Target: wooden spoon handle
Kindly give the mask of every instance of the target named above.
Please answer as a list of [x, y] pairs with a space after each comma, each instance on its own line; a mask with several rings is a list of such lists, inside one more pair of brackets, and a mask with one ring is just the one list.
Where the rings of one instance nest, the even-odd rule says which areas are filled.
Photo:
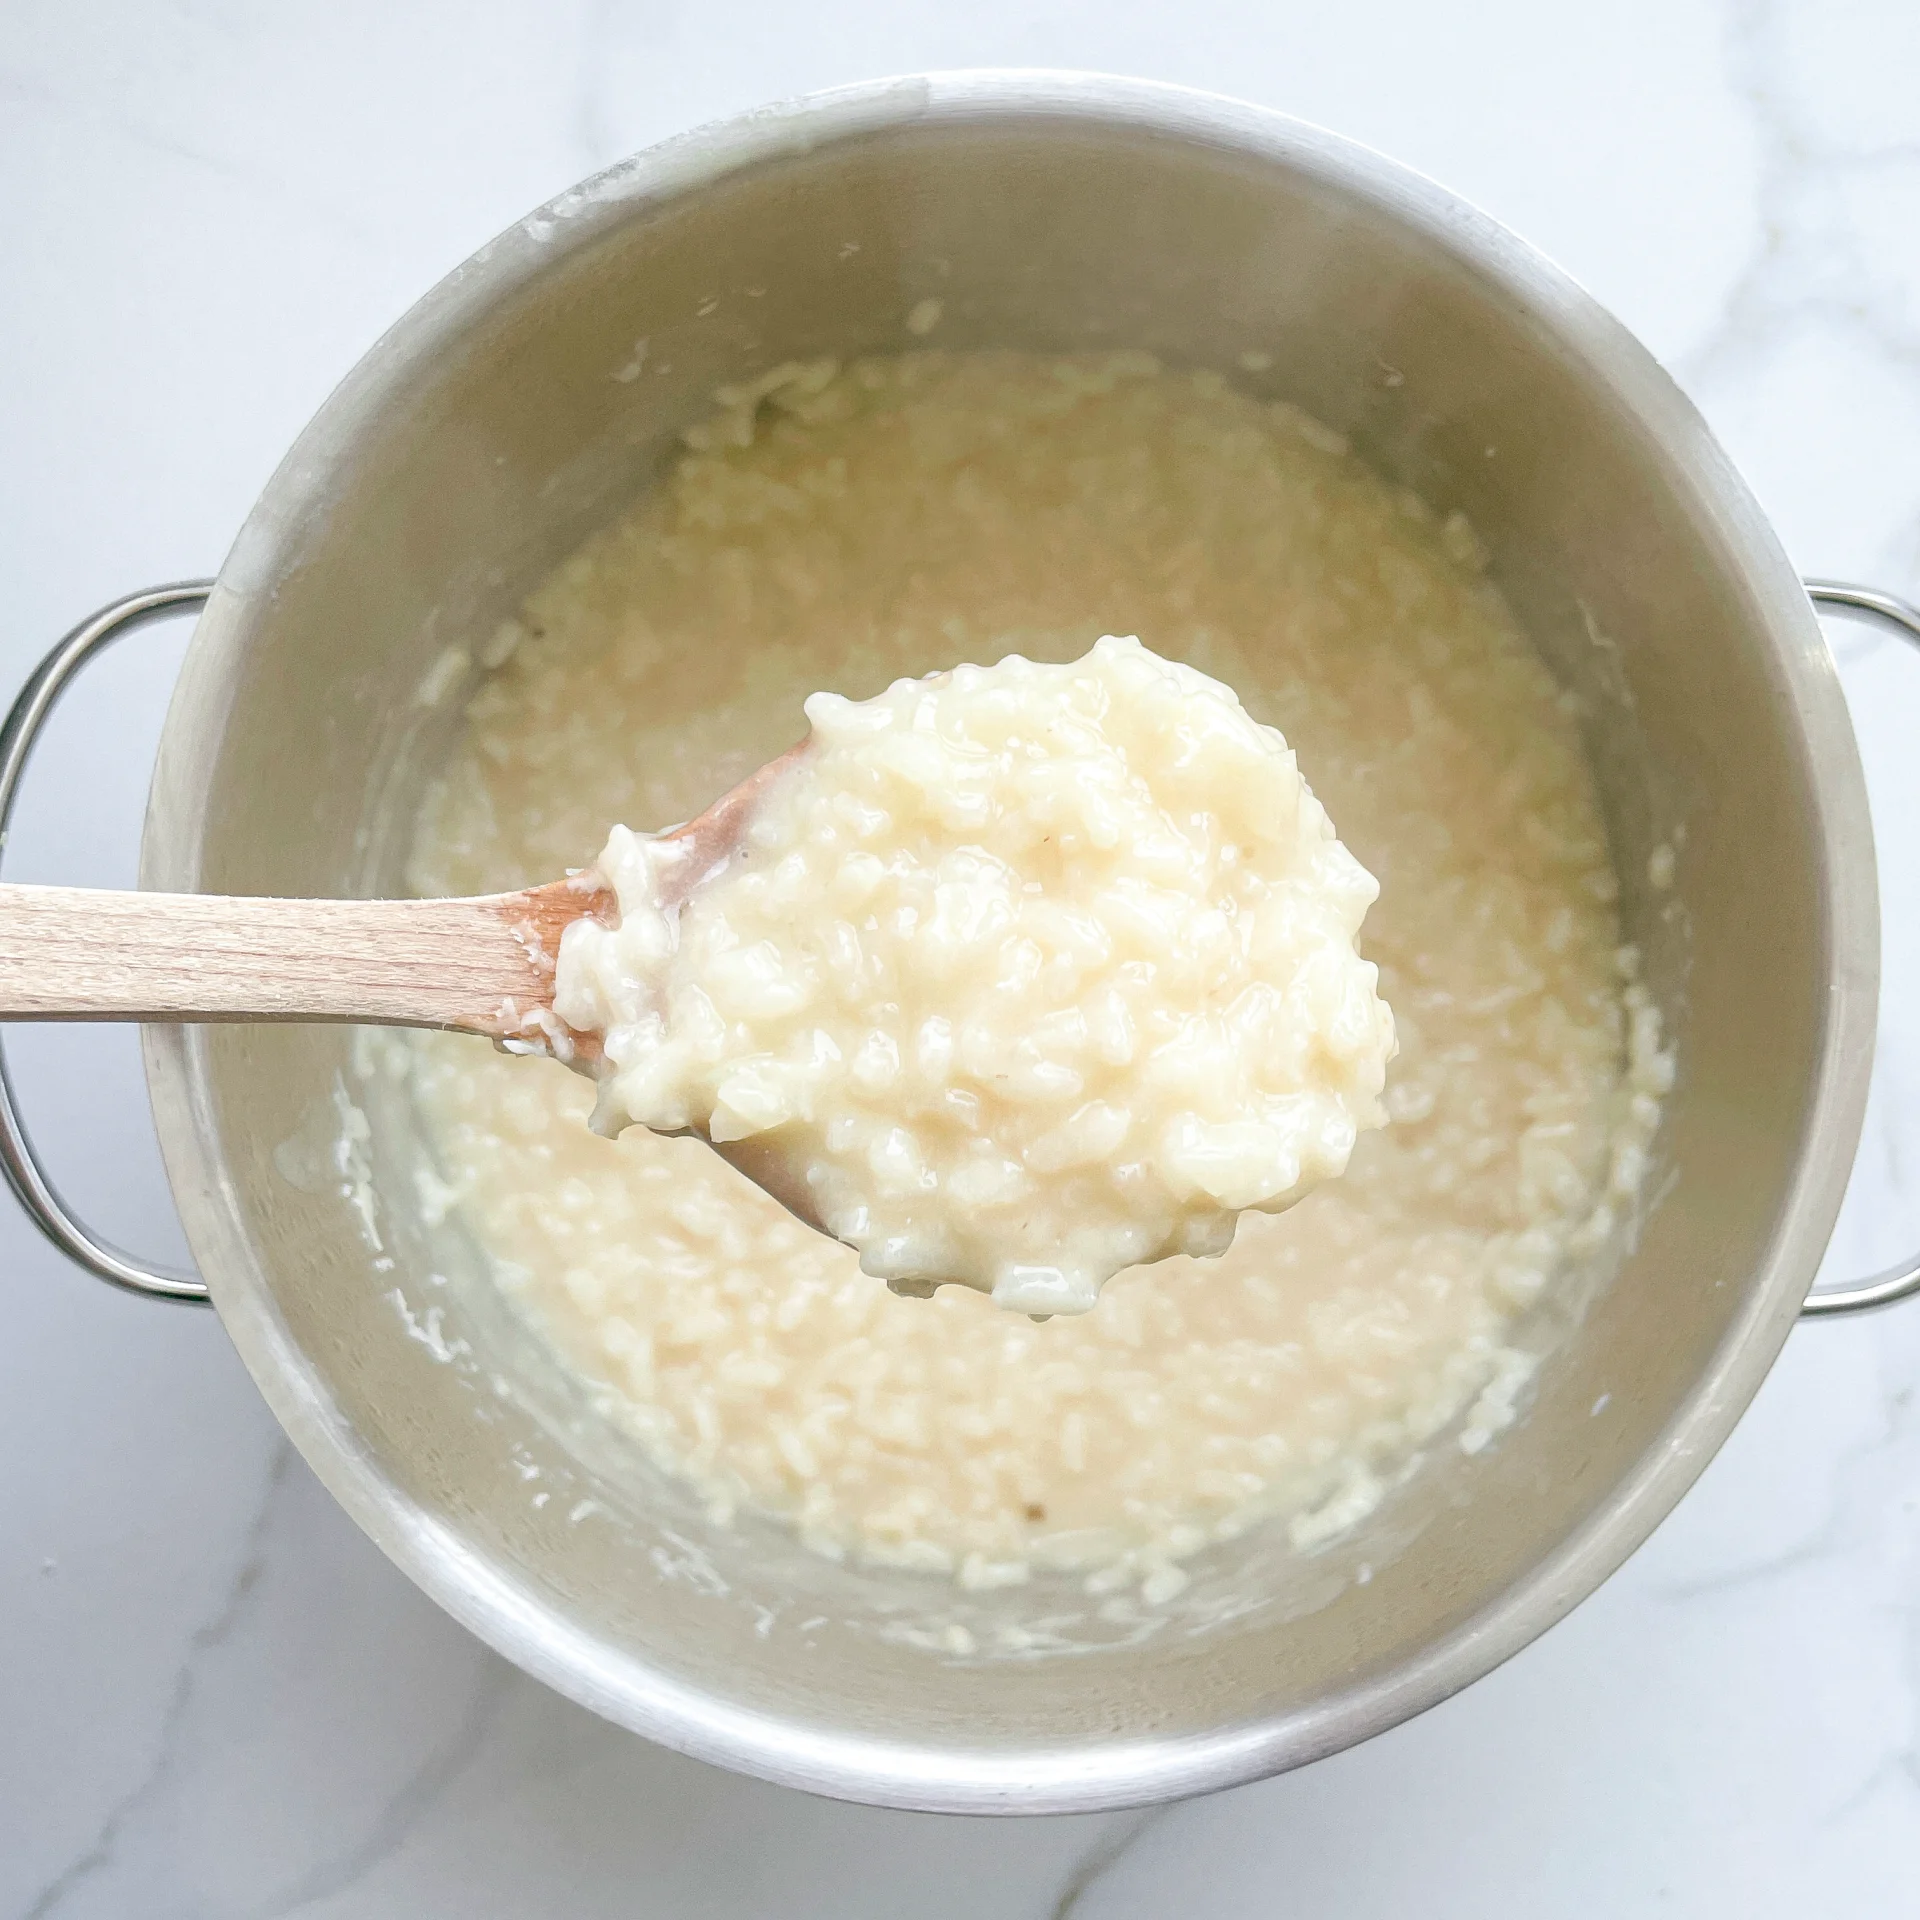
[[569, 921], [608, 904], [605, 892], [563, 881], [523, 892], [463, 899], [351, 901], [122, 892], [0, 884], [0, 1020], [240, 1021], [342, 1021], [461, 1029], [503, 1038], [524, 1030], [527, 1013], [551, 1007], [559, 935]]

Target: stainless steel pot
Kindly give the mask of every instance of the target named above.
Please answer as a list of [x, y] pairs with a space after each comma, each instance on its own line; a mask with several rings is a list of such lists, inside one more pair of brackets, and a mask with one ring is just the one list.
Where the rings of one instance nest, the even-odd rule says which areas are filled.
[[[1622, 911], [1681, 1050], [1660, 1152], [1668, 1187], [1618, 1271], [1584, 1275], [1523, 1424], [1477, 1460], [1443, 1448], [1357, 1540], [1306, 1560], [1257, 1539], [1214, 1551], [1187, 1612], [1142, 1622], [1057, 1592], [938, 1598], [930, 1584], [830, 1567], [768, 1527], [718, 1532], [612, 1440], [413, 1201], [413, 1136], [401, 1089], [355, 1071], [350, 1034], [326, 1028], [148, 1030], [150, 1090], [172, 1180], [206, 1287], [101, 1246], [39, 1176], [7, 1099], [0, 1142], [20, 1198], [82, 1265], [139, 1291], [211, 1299], [276, 1414], [347, 1510], [418, 1583], [505, 1656], [593, 1709], [670, 1746], [804, 1788], [883, 1803], [960, 1811], [1063, 1811], [1166, 1799], [1300, 1765], [1397, 1723], [1486, 1672], [1566, 1612], [1635, 1549], [1723, 1442], [1800, 1312], [1877, 1304], [1920, 1286], [1915, 1268], [1803, 1305], [1853, 1158], [1872, 1051], [1878, 928], [1867, 807], [1846, 710], [1813, 610], [1748, 492], [1674, 384], [1580, 289], [1472, 208], [1364, 149], [1269, 113], [1179, 90], [1088, 76], [985, 73], [900, 79], [778, 107], [669, 143], [580, 185], [506, 233], [425, 298], [349, 375], [276, 473], [218, 578], [117, 602], [55, 650], [0, 736], [0, 820], [45, 711], [82, 660], [129, 625], [206, 600], [166, 726], [144, 839], [149, 887], [303, 894], [392, 890], [409, 803], [453, 721], [428, 687], [561, 555], [653, 475], [715, 386], [790, 357], [896, 350], [917, 301], [942, 301], [941, 345], [1131, 345], [1226, 370], [1256, 350], [1249, 386], [1299, 401], [1437, 504], [1471, 516], [1515, 605], [1582, 706], [1624, 882]], [[1073, 1610], [1076, 1652], [987, 1655], [995, 1622], [1043, 1604]], [[1882, 595], [1822, 589], [1920, 636], [1920, 616]], [[1644, 879], [1662, 839], [1679, 851], [1674, 892]]]

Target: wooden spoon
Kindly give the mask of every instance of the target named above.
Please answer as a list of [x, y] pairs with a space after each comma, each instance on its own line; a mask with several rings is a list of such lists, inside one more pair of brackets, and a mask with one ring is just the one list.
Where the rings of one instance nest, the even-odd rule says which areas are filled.
[[[456, 899], [355, 901], [128, 892], [0, 884], [0, 1020], [352, 1022], [458, 1030], [557, 1054], [582, 1066], [598, 1057], [600, 1036], [568, 1029], [552, 1011], [560, 935], [578, 917], [616, 918], [613, 894], [589, 871], [519, 892]], [[804, 740], [742, 781], [694, 820], [660, 837], [686, 845], [692, 857], [673, 865], [673, 906], [730, 860], [765, 789], [806, 749]]]

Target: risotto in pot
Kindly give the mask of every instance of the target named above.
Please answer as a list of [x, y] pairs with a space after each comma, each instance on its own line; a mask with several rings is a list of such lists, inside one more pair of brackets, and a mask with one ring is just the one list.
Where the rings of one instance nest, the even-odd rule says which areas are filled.
[[[613, 821], [652, 830], [691, 816], [802, 733], [802, 701], [822, 687], [856, 701], [955, 662], [1073, 662], [1116, 633], [1231, 686], [1252, 719], [1278, 729], [1378, 895], [1358, 940], [1399, 1031], [1377, 1130], [1339, 1130], [1347, 1167], [1283, 1212], [1246, 1213], [1226, 1252], [1128, 1269], [1080, 1316], [1023, 1319], [966, 1286], [902, 1299], [694, 1140], [587, 1131], [595, 1089], [556, 1063], [507, 1060], [460, 1036], [410, 1035], [412, 1078], [450, 1196], [523, 1315], [663, 1467], [694, 1484], [720, 1523], [746, 1507], [784, 1517], [820, 1553], [951, 1575], [973, 1589], [1021, 1583], [1045, 1567], [1163, 1601], [1195, 1551], [1269, 1519], [1307, 1548], [1357, 1522], [1429, 1442], [1479, 1449], [1509, 1420], [1532, 1363], [1508, 1339], [1512, 1321], [1609, 1236], [1635, 1199], [1671, 1066], [1615, 920], [1616, 879], [1571, 710], [1486, 575], [1472, 530], [1379, 478], [1307, 415], [1138, 355], [919, 354], [785, 367], [723, 395], [668, 478], [561, 567], [500, 635], [455, 753], [418, 820], [410, 878], [421, 893], [480, 893], [546, 880], [593, 857]], [[1092, 1113], [1082, 1166], [1116, 1168], [1127, 1152]]]

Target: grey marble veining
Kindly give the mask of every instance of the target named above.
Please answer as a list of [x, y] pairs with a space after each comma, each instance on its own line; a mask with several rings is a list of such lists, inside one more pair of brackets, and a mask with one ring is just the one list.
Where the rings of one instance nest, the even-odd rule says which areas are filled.
[[[350, 1527], [281, 1440], [211, 1318], [121, 1300], [77, 1277], [0, 1207], [0, 1264], [10, 1308], [0, 1383], [0, 1915], [175, 1920], [709, 1916], [1139, 1917], [1673, 1914], [1687, 1920], [1879, 1919], [1920, 1905], [1920, 1310], [1797, 1332], [1749, 1417], [1671, 1522], [1592, 1602], [1493, 1677], [1408, 1727], [1300, 1774], [1155, 1814], [997, 1824], [842, 1808], [715, 1772], [622, 1735], [514, 1673], [442, 1617]], [[697, 120], [810, 86], [936, 64], [1069, 64], [1138, 72], [1245, 94], [1350, 132], [1448, 181], [1556, 255], [1651, 343], [1708, 411], [1803, 567], [1920, 591], [1920, 11], [1907, 0], [1488, 0], [1488, 4], [982, 4], [476, 0], [401, 4], [17, 0], [0, 18], [0, 545], [11, 595], [0, 672], [11, 683], [59, 630], [121, 588], [212, 568], [281, 449], [378, 329], [489, 234], [590, 168]], [[1920, 876], [1906, 857], [1920, 809], [1920, 661], [1863, 629], [1834, 629], [1868, 769], [1886, 880], [1887, 1003], [1866, 1141], [1828, 1267], [1834, 1278], [1885, 1264], [1920, 1236]], [[11, 876], [113, 882], [130, 877], [141, 792], [178, 637], [108, 662], [51, 737], [9, 854]], [[161, 1252], [177, 1244], [126, 1035], [26, 1035], [20, 1073], [59, 1172], [110, 1231]]]

